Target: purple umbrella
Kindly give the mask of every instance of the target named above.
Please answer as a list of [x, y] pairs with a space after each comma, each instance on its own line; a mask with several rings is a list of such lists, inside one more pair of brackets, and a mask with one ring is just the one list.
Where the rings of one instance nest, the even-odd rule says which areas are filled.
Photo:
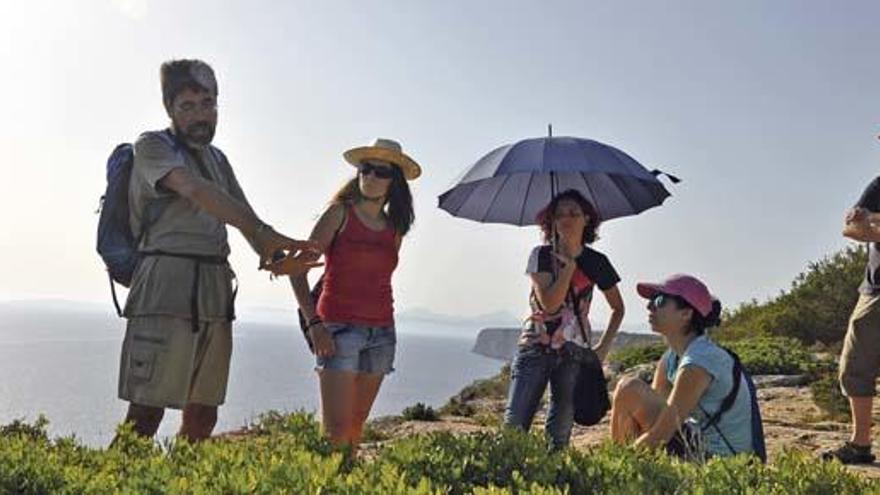
[[500, 147], [487, 154], [467, 170], [455, 186], [439, 196], [439, 207], [454, 216], [486, 223], [500, 223], [518, 225], [535, 224], [537, 215], [558, 192], [574, 188], [594, 204], [601, 220], [637, 214], [649, 208], [660, 205], [670, 194], [658, 179], [657, 175], [664, 174], [675, 184], [680, 180], [657, 170], [649, 171], [621, 150], [593, 140], [570, 137], [551, 137], [528, 139]]

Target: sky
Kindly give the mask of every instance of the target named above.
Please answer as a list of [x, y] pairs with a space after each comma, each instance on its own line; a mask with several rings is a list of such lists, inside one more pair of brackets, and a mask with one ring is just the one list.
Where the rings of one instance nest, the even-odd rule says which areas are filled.
[[[105, 160], [115, 145], [166, 125], [158, 77], [159, 64], [171, 58], [202, 58], [214, 66], [219, 80], [219, 127], [214, 143], [226, 152], [256, 212], [279, 231], [303, 239], [337, 187], [354, 173], [340, 154], [380, 137], [397, 139], [425, 172], [413, 185], [417, 222], [404, 244], [393, 285], [398, 312], [420, 308], [460, 316], [502, 311], [520, 316], [526, 311], [529, 283], [524, 271], [530, 248], [539, 242], [537, 228], [485, 225], [453, 217], [437, 208], [437, 199], [467, 167], [497, 146], [544, 135], [550, 122], [555, 134], [596, 139], [624, 150], [649, 169], [660, 168], [683, 179], [662, 207], [604, 224], [594, 248], [607, 254], [621, 275], [629, 325], [643, 325], [646, 314], [634, 284], [682, 271], [700, 276], [727, 307], [778, 295], [807, 264], [847, 246], [840, 233], [844, 213], [880, 169], [880, 63], [880, 3], [873, 1], [577, 1], [368, 1], [274, 2], [106, 0], [56, 1], [0, 2], [0, 170], [6, 184], [0, 198], [0, 301], [50, 298], [109, 303], [108, 282], [94, 247], [98, 199], [103, 192]], [[239, 304], [248, 307], [293, 307], [292, 293], [284, 280], [270, 281], [239, 234], [231, 231], [232, 261], [240, 280]], [[608, 307], [598, 298], [593, 310], [594, 326], [603, 327]]]

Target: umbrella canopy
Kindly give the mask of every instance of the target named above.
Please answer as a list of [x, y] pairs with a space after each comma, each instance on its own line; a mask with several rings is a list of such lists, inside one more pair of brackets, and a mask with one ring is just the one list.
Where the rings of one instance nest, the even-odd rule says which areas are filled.
[[637, 214], [649, 208], [660, 205], [670, 194], [658, 179], [659, 170], [649, 171], [621, 150], [593, 140], [570, 137], [545, 137], [525, 140], [497, 148], [486, 155], [468, 169], [458, 183], [439, 197], [439, 207], [454, 216], [486, 223], [501, 223], [519, 225], [535, 224], [537, 215], [550, 201], [555, 194], [570, 189], [575, 189], [594, 204], [601, 220]]

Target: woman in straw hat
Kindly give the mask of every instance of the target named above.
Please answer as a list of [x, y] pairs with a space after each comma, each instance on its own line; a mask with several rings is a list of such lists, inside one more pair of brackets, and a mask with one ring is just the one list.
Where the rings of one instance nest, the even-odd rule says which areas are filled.
[[[329, 206], [314, 226], [310, 238], [324, 249], [326, 264], [319, 297], [313, 301], [305, 274], [291, 276], [295, 296], [305, 320], [316, 357], [320, 386], [323, 424], [325, 432], [334, 444], [358, 447], [363, 427], [385, 375], [392, 371], [396, 345], [391, 278], [398, 263], [398, 253], [402, 239], [409, 231], [414, 220], [412, 198], [407, 181], [416, 179], [422, 173], [419, 165], [402, 151], [400, 144], [392, 140], [378, 139], [373, 145], [355, 148], [344, 152], [344, 159], [357, 169], [357, 175], [345, 183], [333, 197]], [[274, 264], [271, 270], [276, 274], [287, 274], [288, 265], [293, 266], [293, 259], [286, 258]]]

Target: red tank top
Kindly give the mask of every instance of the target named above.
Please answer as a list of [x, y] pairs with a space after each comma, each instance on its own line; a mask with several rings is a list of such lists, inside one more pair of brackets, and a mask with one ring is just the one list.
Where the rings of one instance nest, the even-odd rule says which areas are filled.
[[348, 207], [345, 226], [337, 235], [331, 247], [325, 254], [325, 269], [322, 292], [317, 305], [317, 314], [325, 321], [379, 327], [394, 325], [391, 277], [398, 263], [398, 253], [395, 244], [395, 230], [390, 226], [381, 231], [374, 231], [365, 226], [352, 207]]

